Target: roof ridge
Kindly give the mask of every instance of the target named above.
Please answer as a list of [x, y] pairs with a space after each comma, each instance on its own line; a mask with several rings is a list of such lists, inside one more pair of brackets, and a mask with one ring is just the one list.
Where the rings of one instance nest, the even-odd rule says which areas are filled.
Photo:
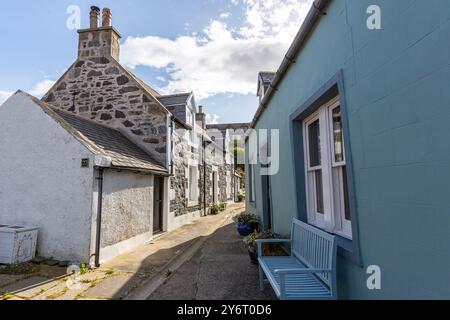
[[192, 92], [179, 93], [164, 95], [159, 95], [161, 96], [157, 98], [160, 98], [173, 97], [186, 95], [190, 95], [194, 92], [190, 91]]

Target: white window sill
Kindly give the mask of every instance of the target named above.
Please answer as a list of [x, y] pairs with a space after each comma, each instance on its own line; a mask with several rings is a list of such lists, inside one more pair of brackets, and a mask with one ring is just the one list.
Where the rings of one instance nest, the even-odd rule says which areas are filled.
[[199, 205], [200, 204], [199, 201], [188, 201], [188, 207], [194, 207]]

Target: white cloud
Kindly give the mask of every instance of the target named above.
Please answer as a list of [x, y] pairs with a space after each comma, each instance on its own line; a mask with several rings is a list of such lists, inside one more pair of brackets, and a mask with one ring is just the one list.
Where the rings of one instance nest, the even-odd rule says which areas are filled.
[[[49, 80], [43, 80], [35, 85], [32, 89], [25, 91], [32, 95], [37, 97], [40, 98], [46, 93], [47, 93], [50, 88], [55, 84], [55, 81]], [[0, 89], [0, 104], [1, 104], [7, 100], [10, 96], [14, 94], [14, 92], [6, 91], [1, 91]]]
[[39, 98], [41, 98], [44, 94], [48, 92], [51, 87], [55, 84], [55, 81], [51, 80], [43, 80], [35, 85], [29, 92], [30, 94], [35, 96]]
[[232, 14], [229, 12], [224, 12], [220, 14], [220, 18], [222, 19], [226, 19], [230, 17]]
[[0, 105], [4, 103], [13, 93], [13, 92], [4, 91], [0, 91]]
[[245, 11], [245, 20], [242, 26], [229, 27], [224, 21], [213, 20], [198, 34], [191, 34], [171, 39], [154, 36], [132, 37], [127, 38], [122, 49], [122, 62], [129, 67], [146, 66], [165, 70], [168, 74], [169, 78], [166, 86], [162, 88], [163, 92], [194, 91], [200, 99], [222, 93], [233, 93], [244, 94], [255, 93], [257, 73], [263, 70], [276, 70], [301, 25], [313, 1], [311, 0], [229, 0], [234, 5], [241, 4]]
[[207, 124], [213, 124], [211, 125], [218, 124], [219, 124], [219, 116], [216, 114], [210, 115], [212, 114], [206, 114], [206, 120], [205, 118]]

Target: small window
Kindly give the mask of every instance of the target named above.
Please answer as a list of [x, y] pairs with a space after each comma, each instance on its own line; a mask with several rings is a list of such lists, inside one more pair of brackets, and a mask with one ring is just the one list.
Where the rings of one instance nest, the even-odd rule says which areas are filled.
[[88, 158], [85, 158], [81, 160], [81, 167], [84, 168], [89, 168], [90, 162]]
[[304, 144], [306, 163], [306, 181], [308, 222], [318, 227], [347, 238], [352, 239], [351, 216], [349, 206], [349, 198], [346, 163], [345, 158], [345, 144], [343, 130], [341, 109], [337, 98], [320, 108], [304, 122]]
[[189, 169], [189, 183], [188, 187], [189, 191], [189, 201], [192, 202], [198, 202], [199, 198], [199, 194], [198, 173], [198, 167], [194, 166], [190, 166]]

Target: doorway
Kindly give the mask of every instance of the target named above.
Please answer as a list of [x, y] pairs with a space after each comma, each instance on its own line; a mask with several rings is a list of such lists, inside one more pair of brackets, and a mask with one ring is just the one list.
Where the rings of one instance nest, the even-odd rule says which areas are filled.
[[262, 175], [262, 189], [263, 211], [263, 218], [264, 228], [267, 230], [272, 230], [273, 228], [272, 202], [271, 199], [271, 180], [269, 175]]
[[154, 197], [153, 220], [153, 233], [156, 234], [163, 232], [163, 213], [164, 205], [163, 201], [164, 195], [164, 177], [155, 177], [154, 184]]

